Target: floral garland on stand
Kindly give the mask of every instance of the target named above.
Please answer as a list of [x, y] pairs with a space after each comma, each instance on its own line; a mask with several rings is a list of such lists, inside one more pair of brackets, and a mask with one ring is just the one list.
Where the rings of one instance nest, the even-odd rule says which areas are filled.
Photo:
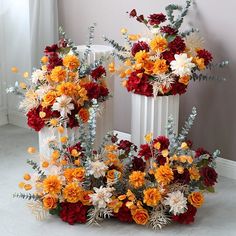
[[[215, 65], [212, 62], [213, 58], [211, 53], [203, 47], [204, 41], [196, 29], [191, 29], [185, 32], [181, 32], [180, 28], [192, 2], [191, 0], [187, 0], [185, 7], [173, 4], [166, 6], [166, 15], [162, 13], [148, 15], [147, 19], [144, 15], [138, 15], [134, 8], [129, 15], [145, 26], [147, 30], [146, 34], [129, 34], [127, 29], [123, 28], [121, 32], [126, 43], [123, 47], [113, 40], [104, 37], [105, 41], [112, 45], [116, 51], [116, 55], [123, 65], [115, 69], [114, 62], [110, 66], [110, 71], [118, 73], [122, 81], [122, 85], [130, 92], [150, 97], [153, 96], [173, 95], [185, 93], [190, 80], [205, 80], [209, 79], [214, 80], [225, 79], [215, 76], [209, 76], [202, 74], [202, 71], [216, 67], [223, 67], [228, 65], [228, 61], [224, 61]], [[175, 12], [179, 14], [175, 18]], [[166, 25], [167, 20], [169, 21]]]
[[[29, 206], [38, 219], [44, 218], [48, 213], [59, 216], [62, 220], [71, 224], [79, 223], [98, 224], [103, 220], [110, 217], [115, 218], [122, 222], [134, 223], [158, 229], [174, 221], [185, 224], [193, 223], [197, 210], [204, 204], [204, 192], [214, 192], [214, 187], [217, 181], [217, 174], [215, 170], [215, 160], [219, 155], [219, 150], [211, 154], [203, 149], [193, 150], [191, 141], [187, 140], [187, 135], [192, 125], [196, 115], [196, 110], [195, 107], [178, 136], [173, 131], [173, 119], [169, 117], [168, 136], [152, 137], [151, 133], [145, 136], [146, 143], [141, 145], [139, 149], [134, 144], [127, 140], [118, 140], [117, 136], [111, 133], [107, 134], [98, 150], [93, 150], [92, 146], [95, 136], [95, 116], [90, 116], [90, 132], [85, 132], [85, 125], [82, 121], [79, 128], [82, 135], [77, 142], [73, 142], [67, 137], [62, 137], [61, 143], [50, 141], [49, 145], [52, 150], [50, 161], [39, 164], [31, 159], [26, 162], [36, 171], [32, 174], [25, 173], [22, 181], [18, 186], [27, 192], [15, 193], [15, 197], [31, 200]], [[35, 148], [31, 147], [27, 151], [33, 155], [37, 154]]]

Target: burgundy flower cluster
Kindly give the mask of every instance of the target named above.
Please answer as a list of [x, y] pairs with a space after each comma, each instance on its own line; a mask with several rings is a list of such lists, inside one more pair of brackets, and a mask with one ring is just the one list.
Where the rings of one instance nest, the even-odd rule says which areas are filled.
[[109, 95], [109, 90], [105, 87], [94, 82], [90, 82], [88, 83], [87, 83], [83, 85], [84, 87], [87, 91], [87, 95], [89, 99], [99, 99], [105, 97]]

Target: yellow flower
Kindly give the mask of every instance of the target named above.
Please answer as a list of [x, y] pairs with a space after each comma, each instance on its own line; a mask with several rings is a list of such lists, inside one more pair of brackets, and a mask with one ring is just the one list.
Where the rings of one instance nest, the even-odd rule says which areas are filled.
[[145, 135], [145, 141], [148, 143], [150, 143], [152, 139], [153, 135], [153, 133], [147, 133], [149, 134]]
[[118, 199], [113, 199], [108, 205], [108, 207], [112, 209], [114, 213], [118, 213], [120, 208], [121, 208], [123, 204], [122, 201], [121, 201]]
[[66, 143], [68, 141], [68, 137], [64, 136], [60, 138], [61, 143]]
[[54, 175], [49, 175], [45, 180], [44, 178], [43, 184], [43, 188], [44, 192], [54, 195], [58, 194], [61, 190], [61, 186], [62, 187], [60, 179], [59, 180], [58, 176]]
[[125, 28], [122, 28], [121, 30], [121, 34], [125, 34], [129, 31]]
[[19, 71], [17, 67], [12, 67], [11, 70], [13, 73], [17, 73]]
[[169, 166], [169, 165], [165, 164], [167, 165], [162, 165], [156, 170], [155, 175], [154, 175], [158, 183], [165, 185], [169, 184], [174, 178], [174, 175], [172, 170]]
[[32, 186], [29, 184], [25, 184], [24, 187], [25, 190], [28, 191], [32, 189]]
[[71, 203], [75, 203], [79, 201], [80, 199], [81, 194], [82, 190], [78, 185], [79, 184], [73, 183], [68, 183], [70, 184], [66, 185], [63, 191], [63, 196], [66, 201]]
[[55, 127], [55, 125], [56, 127], [58, 123], [58, 119], [53, 118], [53, 119], [50, 120], [50, 125]]
[[134, 221], [138, 224], [142, 225], [146, 225], [147, 224], [149, 219], [149, 215], [147, 210], [143, 208], [138, 208], [131, 210], [132, 217]]
[[77, 56], [73, 55], [66, 55], [63, 59], [63, 65], [71, 70], [75, 70], [76, 69], [80, 66], [80, 62]]
[[48, 210], [53, 209], [55, 209], [56, 208], [58, 199], [50, 195], [46, 195], [43, 199], [43, 204], [44, 208]]
[[26, 173], [24, 175], [24, 180], [29, 181], [31, 178], [30, 174]]
[[165, 150], [161, 150], [163, 151], [161, 152], [163, 157], [167, 157], [169, 155], [169, 151], [167, 149], [163, 149]]
[[181, 145], [181, 149], [185, 149], [184, 150], [189, 148], [187, 143], [185, 142], [184, 141]]
[[80, 160], [78, 159], [74, 161], [74, 164], [78, 166], [81, 164]]
[[194, 207], [199, 208], [201, 207], [204, 202], [204, 197], [202, 193], [200, 192], [193, 192], [189, 195], [188, 196], [188, 200]]
[[187, 75], [180, 77], [181, 78], [177, 81], [180, 83], [185, 84], [183, 85], [188, 85], [190, 80], [190, 76], [188, 75]]
[[59, 95], [65, 95], [73, 97], [74, 96], [77, 94], [77, 87], [74, 83], [70, 82], [65, 82], [61, 83], [60, 85], [58, 85], [56, 89], [57, 89]]
[[154, 147], [154, 148], [158, 150], [162, 147], [161, 146], [160, 142], [155, 142]]
[[176, 168], [178, 173], [181, 174], [185, 173], [184, 172], [184, 168], [181, 166], [177, 166], [177, 168]]
[[27, 87], [27, 86], [24, 82], [20, 82], [19, 86], [23, 89], [26, 89]]
[[206, 68], [205, 64], [204, 63], [204, 59], [203, 58], [195, 57], [193, 60], [193, 62], [197, 65], [199, 70], [205, 70]]
[[57, 92], [53, 91], [50, 91], [44, 95], [42, 101], [42, 105], [43, 107], [47, 107], [53, 105], [58, 95]]
[[23, 78], [28, 78], [29, 77], [29, 73], [28, 72], [24, 72], [23, 74]]
[[19, 188], [23, 189], [25, 185], [25, 183], [24, 182], [20, 182], [18, 185]]
[[153, 51], [159, 52], [163, 52], [167, 47], [168, 43], [166, 39], [161, 36], [157, 36], [153, 38], [150, 43], [150, 46]]
[[65, 80], [66, 78], [66, 72], [63, 68], [62, 66], [56, 66], [51, 72], [51, 74], [50, 79], [54, 82], [61, 82]]
[[73, 178], [81, 182], [84, 180], [85, 172], [85, 168], [81, 167], [77, 168], [74, 169], [72, 174]]
[[71, 152], [71, 156], [76, 157], [77, 157], [81, 154], [75, 149], [72, 149]]
[[60, 152], [58, 150], [54, 150], [51, 155], [51, 157], [53, 160], [57, 160], [60, 156]]
[[47, 168], [49, 166], [49, 162], [45, 161], [43, 161], [42, 166], [43, 168]]
[[61, 126], [60, 125], [57, 129], [57, 130], [60, 134], [64, 133], [64, 128]]
[[145, 173], [140, 171], [133, 171], [131, 175], [129, 177], [129, 182], [133, 187], [137, 189], [138, 188], [142, 187], [144, 185], [145, 181]]
[[110, 73], [114, 73], [115, 71], [115, 66], [114, 62], [113, 62], [109, 64], [109, 68], [108, 68]]
[[115, 145], [106, 145], [105, 148], [106, 151], [111, 151], [109, 152], [116, 151], [118, 147]]
[[34, 147], [28, 147], [27, 151], [28, 151], [29, 154], [35, 154], [36, 152], [36, 148]]
[[168, 67], [170, 67], [166, 64], [166, 60], [162, 59], [157, 59], [154, 64], [153, 69], [153, 73], [156, 74], [163, 74], [167, 72], [168, 71]]
[[137, 41], [140, 37], [140, 35], [138, 34], [130, 34], [128, 37], [129, 40], [133, 41]]
[[198, 167], [192, 166], [194, 167], [189, 168], [190, 178], [192, 180], [196, 180], [197, 182], [200, 178], [200, 174], [197, 168]]
[[46, 64], [48, 61], [48, 57], [46, 56], [44, 56], [41, 58], [41, 62], [44, 64]]
[[143, 202], [148, 206], [154, 207], [157, 206], [161, 198], [161, 195], [159, 191], [157, 190], [159, 189], [153, 188], [149, 188], [143, 191], [144, 195], [144, 200]]
[[79, 116], [84, 123], [87, 123], [89, 119], [90, 115], [89, 110], [85, 108], [82, 108], [80, 109], [78, 115], [79, 113]]
[[148, 53], [144, 50], [141, 50], [135, 54], [135, 57], [134, 57], [137, 63], [142, 63], [146, 60], [147, 60], [149, 56], [148, 57]]

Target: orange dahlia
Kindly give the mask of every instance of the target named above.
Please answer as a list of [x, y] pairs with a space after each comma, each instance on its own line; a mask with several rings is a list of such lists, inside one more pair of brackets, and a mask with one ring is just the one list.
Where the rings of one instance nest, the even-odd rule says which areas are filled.
[[61, 190], [61, 186], [62, 187], [60, 179], [59, 180], [58, 176], [53, 175], [49, 175], [43, 182], [43, 188], [44, 192], [54, 195], [58, 194]]
[[147, 206], [151, 206], [152, 207], [157, 206], [157, 205], [161, 198], [161, 195], [159, 191], [157, 190], [159, 189], [153, 188], [149, 188], [143, 191], [144, 195], [144, 201], [143, 201]]
[[129, 177], [129, 182], [133, 187], [137, 189], [138, 188], [142, 187], [144, 185], [145, 181], [145, 173], [140, 171], [133, 171], [131, 175]]
[[162, 165], [157, 169], [155, 173], [155, 177], [158, 183], [165, 185], [169, 184], [174, 178], [174, 175], [172, 170], [169, 166], [169, 165], [165, 164], [167, 165]]
[[79, 185], [75, 183], [68, 183], [70, 184], [66, 185], [63, 191], [63, 196], [66, 201], [71, 203], [75, 203], [79, 201], [81, 197], [81, 193], [82, 191], [81, 187], [77, 186]]

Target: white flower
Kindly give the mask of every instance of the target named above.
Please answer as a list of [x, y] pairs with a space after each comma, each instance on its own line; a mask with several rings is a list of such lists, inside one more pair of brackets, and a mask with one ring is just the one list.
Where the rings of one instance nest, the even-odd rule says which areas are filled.
[[45, 94], [53, 88], [49, 85], [43, 85], [39, 87], [35, 92], [39, 97], [41, 100]]
[[196, 49], [203, 48], [204, 46], [204, 40], [198, 32], [194, 32], [190, 34], [191, 35], [186, 36], [185, 41], [186, 47], [191, 55], [195, 56], [196, 54]]
[[187, 200], [182, 192], [178, 190], [179, 191], [177, 191], [167, 194], [167, 196], [164, 202], [164, 204], [170, 206], [170, 212], [171, 212], [175, 215], [179, 214], [184, 213], [187, 208]]
[[152, 34], [155, 35], [160, 34], [160, 29], [158, 28], [152, 28], [151, 31]]
[[145, 37], [141, 37], [141, 39], [140, 37], [138, 41], [142, 41], [147, 43], [148, 44], [149, 44], [151, 40], [149, 39], [151, 38]]
[[114, 189], [115, 188], [107, 187], [100, 186], [100, 188], [98, 188], [94, 187], [94, 189], [95, 193], [89, 195], [90, 199], [90, 200], [94, 206], [97, 206], [99, 208], [104, 208], [108, 205], [107, 204], [111, 202], [112, 192]]
[[40, 81], [43, 81], [45, 78], [45, 72], [39, 69], [38, 69], [33, 72], [31, 77], [32, 83], [37, 84], [39, 80]]
[[105, 163], [98, 160], [95, 161], [91, 162], [90, 161], [90, 166], [88, 170], [88, 172], [89, 174], [94, 176], [95, 178], [99, 178], [103, 176], [105, 176], [106, 171], [108, 170], [108, 166], [104, 164]]
[[175, 54], [175, 60], [170, 63], [173, 73], [179, 76], [191, 75], [192, 72], [191, 71], [194, 66], [195, 68], [195, 64], [190, 61], [192, 61], [192, 57], [188, 58], [187, 54], [185, 53], [181, 54]]
[[69, 97], [65, 95], [63, 95], [61, 96], [56, 98], [56, 102], [53, 104], [52, 109], [58, 111], [59, 111], [62, 117], [67, 117], [67, 114], [71, 114], [71, 110], [75, 109], [74, 108], [74, 104], [72, 102], [71, 104], [72, 98]]

